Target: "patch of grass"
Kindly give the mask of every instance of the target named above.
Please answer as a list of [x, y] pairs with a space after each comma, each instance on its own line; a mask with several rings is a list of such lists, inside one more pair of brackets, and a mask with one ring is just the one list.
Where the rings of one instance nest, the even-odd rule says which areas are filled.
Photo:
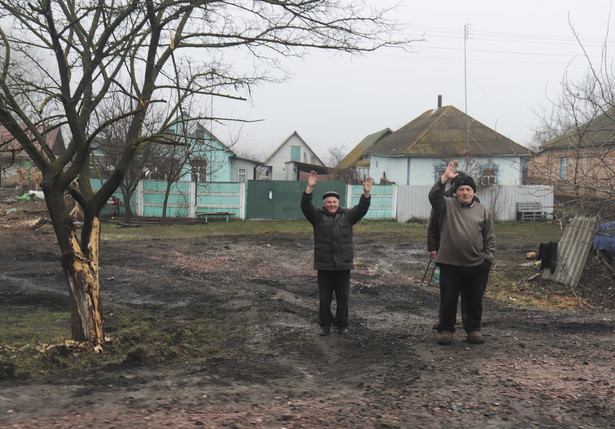
[[560, 228], [558, 224], [546, 222], [523, 222], [512, 221], [508, 222], [498, 222], [495, 224], [496, 238], [497, 243], [507, 244], [528, 245], [533, 247], [537, 250], [540, 243], [552, 241], [556, 242], [560, 240], [564, 230]]
[[227, 222], [216, 220], [205, 224], [176, 224], [172, 223], [166, 224], [143, 224], [139, 227], [129, 228], [120, 228], [115, 224], [102, 223], [103, 239], [111, 239], [120, 238], [124, 240], [148, 240], [154, 237], [161, 239], [172, 239], [193, 238], [224, 235], [258, 235], [272, 232], [285, 233], [307, 233], [312, 231], [311, 225], [305, 220], [269, 220], [249, 221], [233, 220]]
[[[117, 224], [102, 223], [102, 240], [114, 240], [119, 239], [137, 241], [155, 239], [179, 239], [226, 235], [258, 235], [270, 233], [299, 234], [312, 234], [312, 225], [306, 220], [233, 220], [229, 222], [215, 221], [205, 224], [144, 224], [136, 228], [118, 228]], [[402, 223], [391, 220], [380, 220], [364, 219], [354, 226], [355, 234], [391, 234], [398, 235], [405, 240], [416, 240], [425, 241], [427, 227], [426, 223]]]
[[[27, 313], [22, 310], [20, 316], [14, 319], [3, 316], [0, 320], [3, 335], [0, 339], [0, 379], [38, 378], [52, 374], [67, 374], [84, 371], [95, 372], [118, 367], [175, 363], [190, 364], [214, 358], [228, 358], [241, 359], [243, 357], [229, 354], [229, 350], [237, 353], [237, 346], [228, 347], [229, 343], [245, 342], [245, 331], [238, 328], [248, 322], [242, 321], [229, 322], [205, 317], [199, 314], [190, 315], [182, 314], [181, 321], [167, 310], [154, 307], [142, 306], [128, 309], [116, 309], [104, 315], [105, 321], [106, 342], [98, 349], [89, 343], [81, 343], [69, 340], [70, 315], [66, 313], [53, 313], [37, 310]], [[63, 330], [44, 326], [46, 322], [54, 321], [53, 325], [62, 326]], [[19, 320], [20, 327], [16, 327], [15, 320]], [[56, 320], [61, 316], [63, 320]]]
[[16, 308], [12, 311], [8, 311], [0, 313], [0, 346], [7, 344], [18, 347], [25, 346], [29, 344], [45, 341], [58, 342], [70, 335], [70, 313], [67, 311], [51, 311], [47, 309], [32, 307], [24, 307], [20, 308]]
[[586, 299], [574, 296], [573, 290], [568, 286], [556, 282], [544, 280], [540, 278], [530, 279], [534, 274], [539, 272], [539, 268], [515, 267], [499, 270], [492, 270], [486, 292], [486, 296], [497, 301], [518, 305], [557, 309], [578, 310], [593, 308]]
[[[159, 239], [172, 239], [193, 238], [224, 235], [259, 235], [273, 232], [292, 234], [304, 234], [312, 232], [312, 226], [305, 220], [233, 220], [226, 222], [217, 220], [206, 224], [144, 224], [137, 228], [118, 228], [117, 224], [102, 223], [103, 239], [148, 240], [155, 237]], [[495, 226], [497, 243], [514, 244], [531, 244], [544, 242], [553, 241], [558, 241], [563, 232], [558, 225], [545, 222], [497, 222]], [[405, 240], [425, 242], [426, 238], [427, 226], [426, 222], [410, 222], [404, 223], [388, 220], [364, 219], [354, 226], [355, 234], [397, 234]]]
[[64, 312], [52, 311], [45, 309], [30, 307], [18, 307], [0, 314], [0, 379], [30, 376], [34, 374], [44, 374], [48, 372], [48, 362], [53, 356], [40, 353], [51, 344], [63, 344], [66, 338], [70, 338], [70, 313]]

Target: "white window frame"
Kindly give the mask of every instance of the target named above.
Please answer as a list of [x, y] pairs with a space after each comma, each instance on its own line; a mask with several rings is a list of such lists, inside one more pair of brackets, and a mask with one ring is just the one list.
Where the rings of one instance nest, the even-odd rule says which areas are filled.
[[[238, 167], [237, 170], [237, 178], [239, 183], [246, 183], [247, 179], [247, 169], [244, 167]], [[243, 175], [243, 179], [242, 177]]]

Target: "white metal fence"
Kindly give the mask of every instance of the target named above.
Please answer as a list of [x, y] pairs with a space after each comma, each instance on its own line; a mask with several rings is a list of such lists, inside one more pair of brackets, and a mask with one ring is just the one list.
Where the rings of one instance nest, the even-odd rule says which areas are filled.
[[[477, 191], [477, 195], [482, 203], [492, 212], [496, 220], [502, 221], [517, 220], [516, 202], [540, 202], [547, 218], [552, 217], [554, 204], [553, 187], [537, 185], [524, 185], [522, 186], [492, 186], [481, 188]], [[432, 186], [419, 186], [397, 186], [397, 203], [396, 216], [398, 222], [406, 222], [413, 218], [429, 219], [431, 207], [427, 196]]]

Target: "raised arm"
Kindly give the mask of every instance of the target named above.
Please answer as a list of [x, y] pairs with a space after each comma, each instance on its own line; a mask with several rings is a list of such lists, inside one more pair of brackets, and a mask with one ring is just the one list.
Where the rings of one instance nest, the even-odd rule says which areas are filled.
[[317, 173], [313, 170], [309, 173], [308, 178], [308, 182], [307, 187], [305, 192], [308, 194], [311, 194], [318, 181], [318, 177]]

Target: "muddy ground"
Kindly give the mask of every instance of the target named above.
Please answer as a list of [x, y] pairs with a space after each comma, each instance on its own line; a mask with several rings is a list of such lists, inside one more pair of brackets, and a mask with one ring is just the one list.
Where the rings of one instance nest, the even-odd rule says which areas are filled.
[[[412, 242], [399, 235], [357, 236], [356, 269], [352, 275], [349, 335], [318, 336], [316, 278], [312, 266], [312, 244], [310, 235], [265, 234], [257, 237], [218, 237], [170, 242], [155, 239], [143, 246], [106, 239], [102, 245], [101, 275], [103, 304], [106, 308], [156, 305], [168, 307], [180, 318], [196, 314], [222, 318], [243, 334], [240, 341], [229, 341], [227, 356], [190, 366], [146, 366], [37, 381], [0, 381], [0, 428], [127, 428], [135, 426], [150, 428], [478, 428], [615, 428], [615, 313], [609, 305], [576, 311], [544, 309], [486, 300], [484, 315], [485, 344], [469, 345], [462, 330], [457, 330], [453, 346], [438, 346], [433, 328], [438, 310], [438, 288], [420, 284], [426, 257], [424, 242]], [[35, 306], [49, 309], [67, 305], [67, 293], [52, 233], [20, 227], [0, 212], [0, 312]], [[522, 250], [499, 243], [496, 261], [503, 266], [525, 262]]]

